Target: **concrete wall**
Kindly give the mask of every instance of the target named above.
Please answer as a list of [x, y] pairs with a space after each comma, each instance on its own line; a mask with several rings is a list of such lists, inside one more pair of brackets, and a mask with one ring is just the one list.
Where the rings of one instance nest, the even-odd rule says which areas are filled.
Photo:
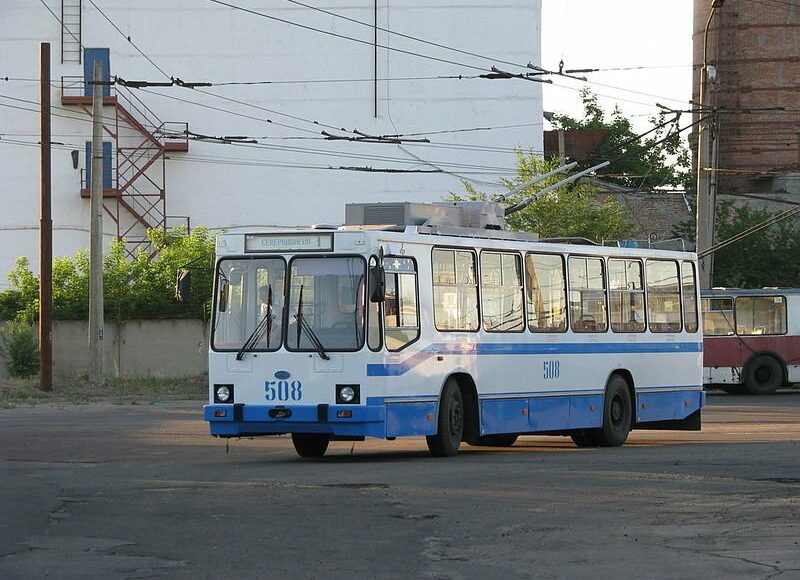
[[[208, 367], [208, 326], [199, 320], [148, 320], [117, 323], [106, 323], [104, 331], [105, 368], [108, 375], [143, 376], [152, 376], [169, 378], [196, 375], [206, 372]], [[86, 372], [89, 358], [87, 331], [88, 321], [55, 321], [53, 332], [53, 362], [55, 375]], [[7, 376], [5, 361], [0, 358], [0, 376]]]

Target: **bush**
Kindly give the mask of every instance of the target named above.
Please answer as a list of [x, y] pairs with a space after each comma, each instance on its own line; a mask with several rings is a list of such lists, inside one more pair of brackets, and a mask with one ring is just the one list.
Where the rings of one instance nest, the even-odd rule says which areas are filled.
[[[180, 231], [149, 230], [148, 235], [152, 245], [157, 251], [155, 258], [142, 251], [132, 259], [126, 254], [123, 242], [114, 242], [103, 259], [104, 297], [105, 318], [110, 321], [168, 318], [205, 318], [210, 307], [213, 272], [214, 238], [206, 228], [195, 227], [189, 236]], [[90, 266], [88, 251], [79, 249], [73, 257], [58, 257], [53, 259], [53, 318], [57, 320], [86, 320], [88, 315]], [[37, 319], [39, 310], [38, 293], [39, 281], [26, 258], [20, 257], [8, 277], [13, 289], [0, 293], [0, 318], [32, 321]], [[193, 298], [190, 305], [178, 304], [174, 299], [177, 270], [189, 263], [194, 265], [191, 291]]]
[[39, 352], [36, 333], [33, 325], [20, 321], [10, 321], [0, 335], [0, 354], [6, 361], [7, 368], [10, 376], [22, 378], [29, 377], [37, 374], [39, 370]]

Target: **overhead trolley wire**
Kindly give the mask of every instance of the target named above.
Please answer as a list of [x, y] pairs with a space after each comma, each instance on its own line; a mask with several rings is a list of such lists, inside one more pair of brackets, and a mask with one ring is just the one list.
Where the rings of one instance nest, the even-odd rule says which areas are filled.
[[527, 65], [525, 65], [477, 53], [464, 50], [395, 31], [366, 22], [345, 16], [341, 14], [295, 0], [284, 0], [284, 1], [316, 11], [337, 18], [396, 36], [462, 54], [479, 58], [497, 63], [501, 63], [525, 69]]
[[115, 30], [129, 42], [140, 55], [146, 59], [149, 63], [166, 77], [171, 80], [173, 78], [169, 75], [157, 64], [134, 43], [130, 35], [123, 32], [102, 10], [95, 2], [94, 0], [88, 0], [91, 5], [108, 21]]
[[317, 28], [275, 16], [270, 15], [220, 0], [207, 0], [207, 1], [256, 16], [290, 25], [303, 29], [357, 43], [401, 53], [408, 55], [480, 71], [485, 72], [487, 67], [480, 67], [465, 63], [437, 57], [403, 49], [375, 43], [373, 42]]

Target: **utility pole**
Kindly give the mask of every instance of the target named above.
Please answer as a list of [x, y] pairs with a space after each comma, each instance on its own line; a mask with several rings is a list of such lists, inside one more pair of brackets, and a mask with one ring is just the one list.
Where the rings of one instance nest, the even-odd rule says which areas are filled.
[[50, 71], [50, 44], [43, 41], [40, 45], [40, 100], [41, 112], [40, 116], [41, 166], [40, 183], [41, 187], [40, 204], [40, 251], [39, 326], [38, 333], [40, 358], [39, 371], [40, 387], [42, 391], [52, 391], [52, 229], [51, 206], [51, 94]]
[[[699, 124], [697, 147], [697, 204], [696, 227], [696, 250], [699, 254], [712, 246], [714, 242], [717, 176], [715, 170], [717, 166], [717, 114], [712, 109], [710, 115], [707, 103], [709, 77], [717, 72], [708, 63], [708, 38], [710, 26], [717, 9], [723, 5], [724, 0], [712, 0], [710, 11], [704, 32], [703, 61], [700, 71], [699, 95], [700, 117], [706, 116], [706, 120]], [[706, 289], [712, 287], [713, 277], [713, 252], [699, 261], [699, 275], [701, 288]]]
[[91, 152], [90, 230], [90, 277], [89, 310], [89, 381], [95, 385], [103, 385], [104, 381], [103, 339], [104, 323], [102, 240], [103, 233], [102, 206], [103, 184], [103, 144], [102, 139], [103, 87], [102, 83], [103, 73], [102, 61], [95, 60], [93, 66], [93, 105], [92, 109], [93, 125], [93, 136]]

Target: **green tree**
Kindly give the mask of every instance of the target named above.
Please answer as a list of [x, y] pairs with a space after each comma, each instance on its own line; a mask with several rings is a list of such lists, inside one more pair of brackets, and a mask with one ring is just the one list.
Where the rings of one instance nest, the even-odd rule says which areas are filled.
[[[800, 287], [800, 237], [798, 233], [800, 218], [790, 218], [774, 224], [716, 252], [714, 256], [713, 284], [717, 286], [747, 288], [759, 288], [767, 286]], [[728, 200], [718, 202], [716, 212], [716, 242], [722, 242], [772, 217], [775, 213], [745, 205], [736, 204]], [[695, 237], [695, 223], [693, 219], [679, 224], [675, 230], [675, 235], [694, 241]]]
[[598, 103], [597, 96], [588, 89], [581, 91], [584, 108], [584, 118], [579, 120], [565, 115], [554, 115], [553, 124], [556, 129], [573, 130], [602, 130], [608, 133], [589, 159], [577, 159], [580, 168], [587, 168], [606, 160], [613, 161], [610, 165], [598, 171], [598, 175], [605, 175], [604, 180], [631, 188], [645, 188], [650, 189], [665, 186], [690, 187], [692, 179], [690, 173], [690, 156], [683, 140], [674, 123], [667, 122], [668, 115], [665, 111], [649, 119], [652, 125], [658, 128], [640, 139], [630, 120], [623, 115], [619, 107], [615, 107], [608, 118]]
[[[632, 226], [623, 218], [623, 207], [611, 199], [599, 200], [592, 185], [583, 180], [559, 188], [539, 199], [525, 208], [509, 216], [508, 225], [511, 230], [536, 232], [543, 238], [580, 237], [599, 242], [629, 237], [633, 231]], [[531, 153], [517, 151], [517, 174], [513, 180], [502, 179], [502, 184], [511, 189], [556, 168], [559, 164], [558, 160], [544, 160]], [[562, 173], [546, 179], [507, 198], [504, 203], [510, 206], [567, 177], [570, 173]], [[494, 196], [478, 191], [471, 183], [463, 182], [465, 194], [451, 194], [452, 200], [491, 200]]]
[[[157, 253], [153, 259], [143, 251], [130, 260], [126, 255], [123, 241], [113, 242], [103, 259], [104, 298], [105, 316], [110, 320], [122, 320], [156, 318], [204, 318], [209, 311], [213, 278], [211, 268], [214, 252], [214, 238], [206, 228], [196, 226], [189, 235], [179, 231], [149, 230], [148, 236]], [[85, 319], [88, 315], [90, 264], [87, 250], [79, 249], [73, 257], [58, 257], [53, 260], [53, 318], [62, 320]], [[34, 275], [26, 258], [21, 257], [8, 275], [12, 288], [0, 294], [0, 315], [30, 321], [38, 318], [38, 277]], [[188, 305], [178, 304], [173, 297], [177, 270], [189, 263], [193, 263], [192, 303]]]

